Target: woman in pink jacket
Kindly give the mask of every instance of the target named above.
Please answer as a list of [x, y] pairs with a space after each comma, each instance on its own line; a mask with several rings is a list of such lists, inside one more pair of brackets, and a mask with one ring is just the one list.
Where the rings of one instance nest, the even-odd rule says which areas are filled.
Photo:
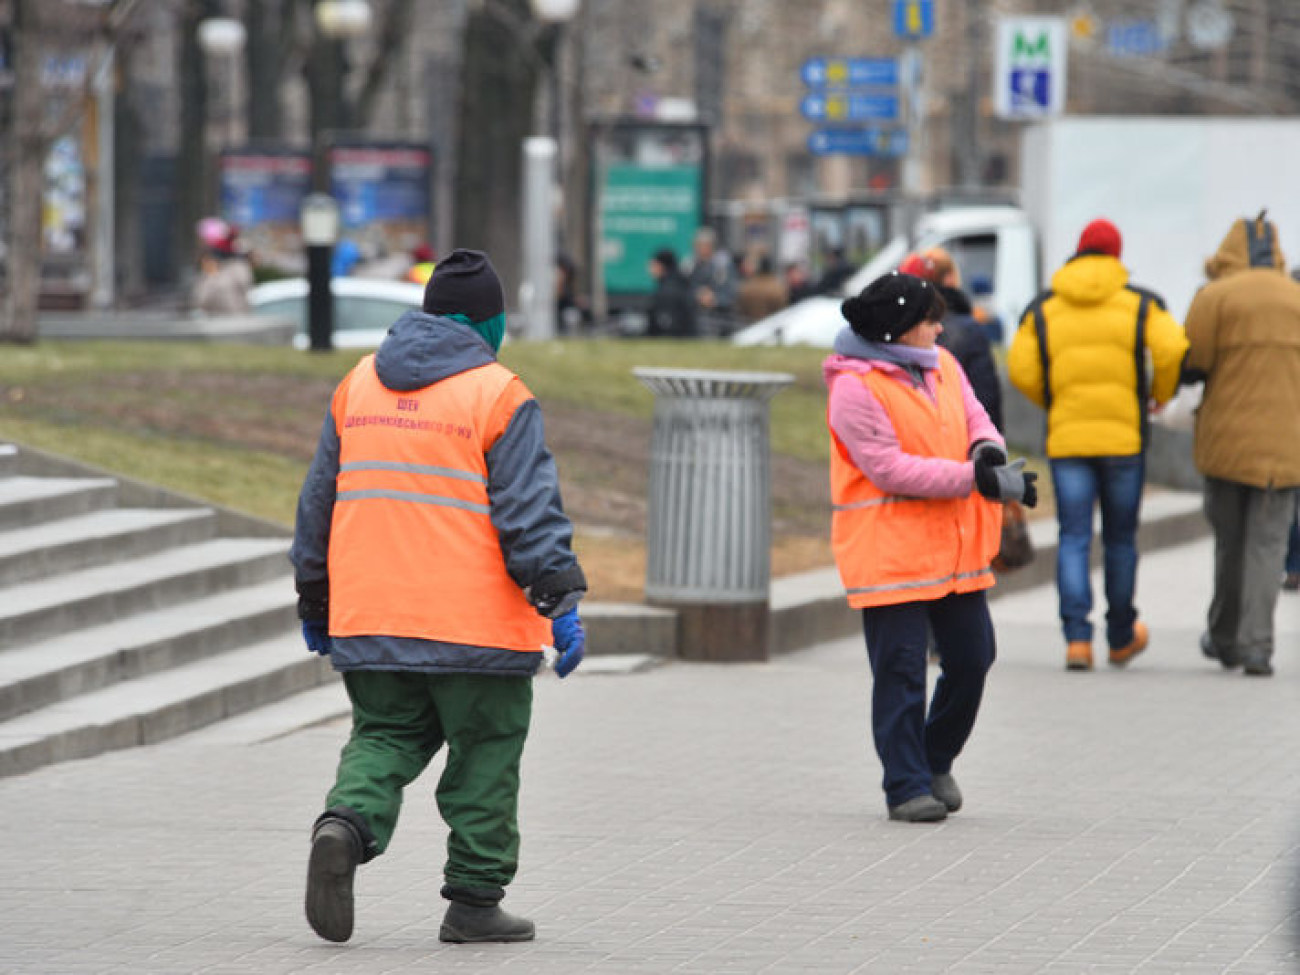
[[[952, 354], [936, 346], [945, 304], [933, 285], [912, 276], [892, 271], [841, 305], [849, 327], [841, 331], [823, 369], [829, 391], [828, 420], [832, 436], [833, 546], [850, 605], [861, 609], [868, 654], [874, 677], [872, 709], [873, 738], [884, 769], [884, 791], [891, 820], [935, 822], [960, 809], [963, 797], [950, 770], [974, 726], [988, 669], [995, 658], [995, 640], [984, 592], [994, 581], [989, 564], [999, 547], [1002, 501], [1015, 499], [1031, 507], [1036, 503], [1035, 475], [1022, 473], [1023, 460], [1008, 465], [1004, 444]], [[927, 712], [925, 670], [931, 632], [942, 670]]]

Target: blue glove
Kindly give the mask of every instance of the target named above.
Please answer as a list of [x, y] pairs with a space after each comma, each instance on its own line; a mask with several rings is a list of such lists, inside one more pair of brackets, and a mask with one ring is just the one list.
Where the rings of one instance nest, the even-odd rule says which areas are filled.
[[324, 656], [329, 654], [332, 648], [327, 623], [323, 621], [315, 621], [303, 620], [302, 625], [302, 631], [304, 640], [310, 652]]
[[554, 646], [558, 654], [553, 670], [561, 678], [566, 677], [576, 669], [584, 658], [585, 644], [585, 633], [576, 609], [572, 609], [552, 621], [552, 637]]

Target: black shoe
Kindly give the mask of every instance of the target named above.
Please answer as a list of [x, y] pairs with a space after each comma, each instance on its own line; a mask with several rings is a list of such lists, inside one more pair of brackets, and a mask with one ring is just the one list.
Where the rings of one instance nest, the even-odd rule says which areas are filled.
[[954, 813], [960, 810], [963, 800], [962, 794], [955, 779], [951, 773], [932, 773], [932, 795], [944, 805], [948, 813]]
[[1217, 661], [1226, 669], [1235, 669], [1240, 664], [1235, 651], [1221, 651], [1214, 646], [1210, 635], [1207, 630], [1201, 634], [1199, 643], [1201, 651], [1206, 658]]
[[356, 868], [361, 859], [361, 842], [354, 829], [346, 822], [336, 819], [325, 819], [314, 829], [309, 862], [305, 906], [307, 919], [312, 928], [320, 937], [333, 942], [346, 942], [352, 934], [354, 923], [353, 881]]
[[1246, 659], [1243, 664], [1243, 670], [1246, 675], [1251, 676], [1272, 676], [1274, 671], [1268, 658], [1258, 657]]
[[449, 905], [441, 925], [439, 937], [441, 941], [453, 943], [512, 942], [532, 941], [535, 936], [535, 927], [532, 921], [506, 913], [498, 905], [486, 906], [475, 906], [453, 901]]
[[1295, 592], [1300, 591], [1300, 572], [1287, 572], [1282, 583], [1282, 591]]
[[946, 818], [949, 810], [946, 805], [932, 795], [927, 794], [915, 797], [895, 806], [889, 806], [889, 820], [920, 823], [938, 822]]

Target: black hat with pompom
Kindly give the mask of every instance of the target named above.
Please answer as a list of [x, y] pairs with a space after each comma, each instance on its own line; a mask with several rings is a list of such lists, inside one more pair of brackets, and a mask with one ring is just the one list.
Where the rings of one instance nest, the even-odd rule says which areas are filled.
[[893, 342], [923, 320], [941, 318], [944, 311], [944, 301], [934, 286], [921, 278], [896, 271], [891, 271], [867, 285], [858, 295], [847, 299], [841, 304], [841, 313], [854, 332], [865, 340], [877, 342]]

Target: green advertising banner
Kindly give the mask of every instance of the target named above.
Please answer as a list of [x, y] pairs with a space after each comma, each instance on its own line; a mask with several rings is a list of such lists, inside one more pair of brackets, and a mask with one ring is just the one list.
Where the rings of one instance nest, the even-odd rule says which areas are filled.
[[601, 249], [605, 287], [609, 292], [627, 294], [650, 293], [655, 285], [648, 271], [649, 258], [659, 249], [670, 248], [683, 260], [690, 254], [693, 235], [699, 225], [703, 208], [701, 167], [697, 165], [649, 166], [619, 163], [606, 166], [601, 203], [602, 234]]

